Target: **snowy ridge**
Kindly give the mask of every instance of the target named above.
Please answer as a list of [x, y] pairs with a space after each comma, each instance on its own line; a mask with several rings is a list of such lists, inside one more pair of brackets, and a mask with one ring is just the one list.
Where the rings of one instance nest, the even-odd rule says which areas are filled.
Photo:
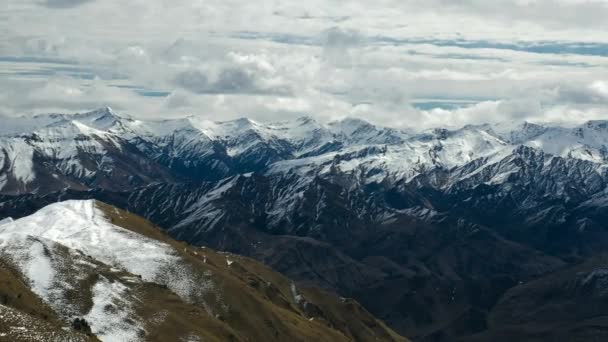
[[[504, 187], [513, 182], [542, 184], [542, 190], [566, 200], [576, 196], [568, 189], [572, 183], [584, 190], [585, 196], [592, 195], [605, 183], [608, 166], [608, 122], [594, 121], [573, 127], [514, 122], [489, 125], [470, 125], [457, 129], [433, 129], [420, 132], [399, 130], [376, 126], [359, 119], [349, 119], [323, 124], [310, 117], [303, 117], [289, 121], [261, 123], [245, 118], [229, 121], [214, 122], [196, 116], [164, 121], [140, 120], [121, 117], [108, 108], [85, 114], [36, 116], [30, 125], [15, 127], [37, 127], [32, 134], [0, 135], [0, 192], [11, 194], [34, 193], [44, 194], [71, 189], [83, 190], [98, 189], [120, 192], [134, 191], [157, 184], [185, 183], [204, 184], [194, 193], [175, 201], [164, 197], [169, 195], [160, 190], [162, 204], [154, 203], [146, 217], [157, 216], [164, 212], [178, 211], [176, 220], [167, 223], [173, 231], [194, 230], [185, 234], [203, 234], [237, 220], [225, 199], [236, 194], [247, 195], [265, 203], [263, 207], [252, 204], [252, 215], [263, 218], [272, 228], [295, 223], [303, 230], [308, 223], [299, 222], [298, 211], [303, 210], [306, 195], [314, 194], [317, 178], [335, 182], [352, 192], [361, 191], [367, 186], [383, 184], [388, 187], [405, 182], [414, 187], [431, 187], [438, 191], [449, 193], [469, 191], [480, 185]], [[384, 211], [381, 204], [368, 202], [362, 194], [361, 199], [345, 197], [348, 207], [359, 216], [381, 221], [390, 219], [400, 211]], [[319, 194], [315, 217], [320, 217], [326, 205], [326, 195]], [[253, 175], [267, 179], [258, 184], [256, 178], [248, 181], [246, 175]], [[148, 200], [139, 198], [138, 203]]]
[[476, 159], [488, 157], [513, 148], [506, 143], [482, 130], [462, 129], [453, 132], [437, 131], [412, 137], [407, 140], [402, 144], [392, 145], [368, 145], [347, 147], [340, 150], [318, 156], [274, 163], [269, 169], [269, 174], [295, 171], [301, 174], [323, 174], [335, 169], [348, 173], [358, 172], [362, 174], [366, 182], [379, 182], [388, 177], [396, 179], [408, 179], [435, 167], [450, 168], [466, 164]]
[[[301, 175], [322, 174], [335, 170], [351, 173], [360, 173], [366, 183], [377, 182], [387, 179], [410, 179], [431, 169], [460, 167], [479, 159], [493, 160], [523, 145], [531, 147], [552, 155], [606, 164], [608, 160], [608, 122], [593, 121], [574, 127], [511, 122], [489, 125], [469, 125], [459, 129], [436, 129], [420, 132], [398, 130], [373, 125], [362, 120], [349, 118], [326, 124], [319, 123], [309, 116], [289, 121], [261, 123], [245, 118], [229, 121], [214, 122], [195, 116], [164, 121], [137, 120], [120, 116], [107, 107], [90, 113], [69, 115], [61, 114], [39, 115], [29, 119], [2, 119], [4, 124], [0, 132], [0, 190], [9, 193], [42, 192], [68, 188], [94, 188], [103, 184], [115, 184], [120, 174], [137, 175], [135, 183], [120, 184], [119, 189], [140, 186], [156, 181], [166, 181], [167, 174], [194, 181], [215, 180], [250, 172], [259, 172], [270, 174], [295, 172]], [[149, 174], [150, 170], [156, 170], [165, 169], [154, 175]]]
[[[389, 220], [405, 209], [399, 204], [387, 211], [385, 204], [367, 199], [365, 187], [379, 186], [391, 192], [390, 187], [431, 188], [447, 195], [473, 191], [479, 185], [501, 189], [499, 194], [508, 194], [514, 186], [536, 185], [540, 194], [546, 191], [547, 197], [571, 202], [572, 198], [588, 200], [606, 186], [608, 170], [608, 121], [593, 121], [573, 127], [514, 122], [489, 125], [470, 125], [457, 129], [434, 129], [418, 132], [379, 127], [358, 119], [349, 119], [323, 124], [310, 117], [303, 117], [289, 121], [263, 123], [244, 118], [230, 121], [213, 122], [196, 116], [164, 121], [140, 120], [121, 117], [108, 108], [85, 114], [36, 116], [28, 127], [39, 126], [32, 134], [0, 135], [0, 192], [11, 194], [35, 193], [43, 195], [70, 189], [81, 191], [100, 189], [117, 192], [134, 192], [137, 205], [148, 202], [147, 195], [158, 201], [145, 209], [146, 217], [163, 217], [175, 210], [175, 217], [165, 222], [170, 230], [186, 236], [202, 235], [229, 224], [238, 224], [242, 217], [232, 212], [230, 196], [250, 196], [245, 206], [255, 222], [265, 222], [271, 229], [294, 225], [301, 229], [315, 229], [316, 221], [328, 207], [328, 195], [317, 189], [319, 178], [339, 185], [353, 194], [339, 198], [359, 218], [376, 222]], [[419, 205], [414, 211], [435, 210], [428, 202], [417, 198], [407, 205]], [[303, 221], [299, 213], [313, 205], [307, 201], [316, 203], [311, 222]], [[201, 185], [193, 194], [184, 187], [171, 188], [174, 183]], [[168, 184], [157, 188], [154, 184]]]
[[[69, 301], [66, 291], [78, 289], [73, 286], [100, 267], [110, 267], [113, 272], [125, 272], [142, 278], [125, 278], [121, 281], [109, 281], [102, 276], [93, 288], [93, 308], [84, 316], [91, 319], [92, 331], [104, 341], [136, 341], [139, 331], [143, 329], [131, 306], [135, 299], [126, 287], [126, 283], [146, 281], [166, 285], [186, 301], [192, 301], [213, 289], [213, 283], [200, 278], [184, 263], [173, 247], [114, 225], [96, 205], [96, 201], [69, 201], [51, 205], [30, 216], [14, 221], [4, 221], [0, 225], [0, 257], [13, 263], [29, 282], [32, 290], [66, 319], [78, 314], [77, 305]], [[108, 305], [117, 308], [108, 313]], [[125, 324], [127, 317], [131, 323]]]
[[[133, 315], [133, 305], [126, 286], [117, 281], [112, 282], [102, 277], [95, 285], [93, 289], [93, 306], [90, 311], [85, 317], [87, 321], [96, 323], [92, 326], [92, 333], [99, 337], [105, 341], [141, 341], [142, 339], [138, 335], [139, 331], [143, 330], [141, 323], [129, 324], [129, 320]], [[113, 310], [108, 312], [107, 306], [120, 308], [120, 310]]]
[[[115, 226], [106, 220], [102, 212], [95, 208], [95, 201], [70, 201], [49, 206], [41, 210], [36, 214], [2, 226], [0, 233], [2, 249], [10, 252], [10, 242], [22, 241], [33, 238], [57, 243], [82, 252], [110, 265], [122, 268], [132, 273], [142, 275], [145, 279], [154, 280], [158, 275], [163, 264], [176, 261], [170, 248], [150, 239], [144, 238], [123, 228]], [[132, 254], [133, 247], [144, 252]]]
[[[388, 330], [386, 334], [378, 329], [382, 325], [366, 312], [351, 313], [352, 307], [322, 292], [319, 300], [304, 293], [297, 293], [304, 305], [292, 306], [289, 285], [292, 281], [250, 260], [229, 253], [191, 246], [171, 239], [149, 221], [101, 202], [87, 201], [60, 202], [50, 205], [29, 216], [0, 225], [0, 275], [7, 277], [0, 284], [0, 340], [19, 341], [83, 341], [97, 338], [104, 342], [164, 340], [171, 341], [237, 340], [286, 341], [296, 340], [349, 341], [346, 333], [355, 332], [361, 341], [407, 341]], [[357, 326], [365, 325], [375, 328], [373, 332], [351, 330], [339, 331], [327, 325], [323, 319], [333, 321], [335, 316], [307, 310], [308, 306], [319, 307], [327, 305], [337, 311], [337, 320], [346, 317]], [[210, 191], [206, 199], [214, 203], [238, 184], [257, 176], [249, 175], [230, 180]], [[294, 328], [286, 326], [279, 331], [262, 327], [270, 320], [274, 322], [292, 321]]]

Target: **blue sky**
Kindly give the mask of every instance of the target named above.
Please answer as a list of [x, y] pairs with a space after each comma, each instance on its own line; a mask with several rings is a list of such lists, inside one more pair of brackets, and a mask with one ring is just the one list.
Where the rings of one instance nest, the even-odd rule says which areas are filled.
[[581, 121], [607, 117], [608, 82], [608, 0], [461, 0], [397, 0], [362, 1], [309, 0], [305, 2], [210, 0], [5, 0], [0, 15], [0, 115], [28, 115], [44, 112], [78, 112], [107, 105], [130, 116], [165, 118], [196, 114], [220, 121], [245, 116], [260, 120], [276, 120], [308, 114], [323, 122], [351, 116], [386, 125], [427, 127], [513, 120], [550, 121]]

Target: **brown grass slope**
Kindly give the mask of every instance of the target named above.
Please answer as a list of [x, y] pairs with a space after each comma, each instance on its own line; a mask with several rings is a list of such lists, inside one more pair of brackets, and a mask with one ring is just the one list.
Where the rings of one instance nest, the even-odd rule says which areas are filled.
[[[171, 239], [166, 233], [146, 220], [98, 201], [98, 207], [103, 210], [114, 224], [173, 246], [190, 265], [201, 272], [211, 271], [214, 280], [222, 290], [222, 300], [216, 302], [216, 307], [210, 308], [215, 312], [222, 312], [214, 317], [207, 316], [199, 309], [189, 308], [175, 296], [171, 301], [176, 306], [167, 311], [175, 314], [175, 321], [184, 320], [183, 312], [189, 312], [190, 317], [183, 323], [198, 326], [209, 326], [223, 332], [218, 341], [407, 341], [374, 317], [356, 302], [349, 299], [344, 299], [315, 288], [306, 288], [300, 289], [288, 279], [256, 261], [244, 257], [191, 246]], [[161, 340], [172, 339], [176, 329], [174, 325], [168, 323], [151, 334]], [[139, 313], [145, 317], [154, 314], [155, 309], [150, 310]], [[167, 309], [167, 304], [160, 301], [157, 307]], [[150, 295], [150, 299], [163, 297]]]
[[74, 331], [64, 330], [65, 323], [60, 320], [52, 309], [47, 306], [40, 298], [36, 296], [22, 280], [21, 276], [9, 265], [0, 260], [0, 341], [14, 342], [21, 341], [76, 341], [90, 342], [99, 341], [95, 337]]
[[[179, 255], [182, 263], [193, 272], [194, 279], [212, 279], [214, 289], [205, 293], [204, 297], [186, 301], [165, 286], [139, 280], [137, 275], [118, 270], [91, 259], [85, 259], [91, 266], [77, 269], [86, 276], [71, 280], [81, 290], [69, 295], [69, 303], [82, 317], [92, 308], [92, 288], [99, 280], [118, 281], [128, 286], [128, 295], [135, 304], [135, 317], [144, 325], [140, 335], [145, 341], [178, 341], [182, 340], [229, 341], [407, 341], [376, 319], [357, 303], [314, 288], [299, 288], [292, 281], [251, 259], [192, 246], [172, 240], [160, 229], [144, 219], [98, 201], [97, 206], [113, 224], [172, 246]], [[98, 341], [95, 336], [71, 330], [71, 318], [61, 317], [31, 291], [21, 275], [7, 262], [0, 261], [0, 341]], [[60, 248], [54, 253], [65, 254], [64, 258], [89, 258], [84, 255], [76, 255]], [[68, 267], [63, 272], [68, 275], [75, 272]]]

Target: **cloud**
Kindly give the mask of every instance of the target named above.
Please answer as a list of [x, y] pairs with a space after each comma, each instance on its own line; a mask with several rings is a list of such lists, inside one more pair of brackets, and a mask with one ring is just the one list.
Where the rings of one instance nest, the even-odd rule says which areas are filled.
[[279, 95], [289, 95], [289, 90], [286, 88], [270, 87], [266, 87], [249, 73], [243, 70], [235, 68], [227, 68], [220, 71], [214, 80], [210, 81], [208, 76], [199, 70], [189, 70], [181, 72], [175, 77], [175, 84], [194, 93], [201, 94], [256, 94]]
[[46, 0], [45, 5], [50, 8], [70, 8], [79, 6], [89, 2], [95, 1], [93, 0]]
[[318, 38], [320, 44], [327, 48], [341, 48], [341, 49], [353, 47], [358, 45], [364, 42], [365, 38], [359, 31], [351, 29], [345, 29], [338, 27], [332, 27], [323, 31], [322, 31]]
[[210, 86], [209, 81], [207, 76], [201, 72], [196, 70], [192, 70], [190, 71], [185, 71], [178, 74], [175, 79], [175, 83], [182, 88], [187, 89], [195, 93], [204, 93], [209, 91]]
[[248, 74], [242, 70], [238, 69], [223, 69], [220, 73], [217, 79], [211, 88], [220, 93], [254, 93], [262, 90], [256, 85], [256, 81]]
[[1, 111], [19, 114], [41, 111], [80, 111], [99, 105], [109, 105], [137, 116], [178, 116], [187, 114], [214, 115], [221, 120], [245, 115], [263, 121], [307, 114], [324, 121], [351, 115], [385, 125], [427, 127], [518, 119], [559, 120], [558, 113], [569, 119], [597, 117], [608, 104], [608, 39], [606, 35], [608, 10], [606, 1], [582, 0], [487, 1], [477, 0], [379, 0], [372, 5], [366, 0], [352, 0], [347, 6], [331, 0], [311, 0], [304, 2], [205, 0], [90, 1], [82, 0], [5, 0], [0, 27], [0, 88], [8, 90], [0, 94]]
[[608, 81], [605, 81], [600, 80], [593, 82], [589, 87], [589, 88], [595, 95], [604, 100], [608, 102]]

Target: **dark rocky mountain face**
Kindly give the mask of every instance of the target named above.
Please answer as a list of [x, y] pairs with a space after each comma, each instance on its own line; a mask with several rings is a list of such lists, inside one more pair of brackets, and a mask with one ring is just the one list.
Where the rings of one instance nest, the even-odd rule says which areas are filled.
[[[415, 133], [380, 128], [354, 119], [323, 126], [306, 117], [291, 123], [259, 124], [245, 119], [227, 123], [202, 123], [191, 120], [163, 123], [163, 130], [153, 124], [118, 118], [111, 128], [100, 127], [86, 139], [109, 141], [117, 148], [98, 147], [112, 176], [104, 176], [105, 164], [82, 162], [96, 157], [80, 149], [78, 153], [43, 161], [33, 158], [34, 180], [10, 163], [4, 162], [7, 182], [0, 197], [0, 217], [21, 217], [57, 200], [95, 198], [136, 213], [167, 229], [172, 237], [198, 245], [250, 256], [304, 284], [315, 284], [355, 299], [402, 334], [422, 341], [493, 340], [506, 331], [518, 340], [537, 340], [561, 322], [574, 338], [601, 336], [608, 324], [595, 314], [606, 308], [600, 291], [587, 291], [579, 297], [568, 290], [581, 278], [573, 270], [592, 263], [599, 268], [607, 243], [608, 173], [602, 151], [606, 151], [608, 132], [600, 122], [589, 123], [573, 129], [527, 124], [506, 128], [483, 126]], [[579, 299], [598, 302], [596, 311], [574, 311], [562, 318], [531, 319], [525, 327], [512, 319], [529, 306], [563, 311]], [[64, 182], [59, 187], [45, 181], [40, 167], [55, 171]], [[17, 139], [5, 137], [5, 160], [9, 160]], [[61, 166], [79, 159], [83, 175]], [[65, 145], [52, 150], [60, 157]], [[125, 174], [134, 176], [125, 182]]]
[[603, 340], [608, 337], [605, 327], [606, 315], [606, 257], [597, 257], [575, 266], [569, 267], [549, 275], [514, 288], [508, 291], [492, 310], [488, 316], [489, 329], [481, 333], [468, 337], [465, 341], [508, 341], [529, 339], [532, 335], [536, 340], [551, 341], [565, 340], [570, 341], [584, 341]]

